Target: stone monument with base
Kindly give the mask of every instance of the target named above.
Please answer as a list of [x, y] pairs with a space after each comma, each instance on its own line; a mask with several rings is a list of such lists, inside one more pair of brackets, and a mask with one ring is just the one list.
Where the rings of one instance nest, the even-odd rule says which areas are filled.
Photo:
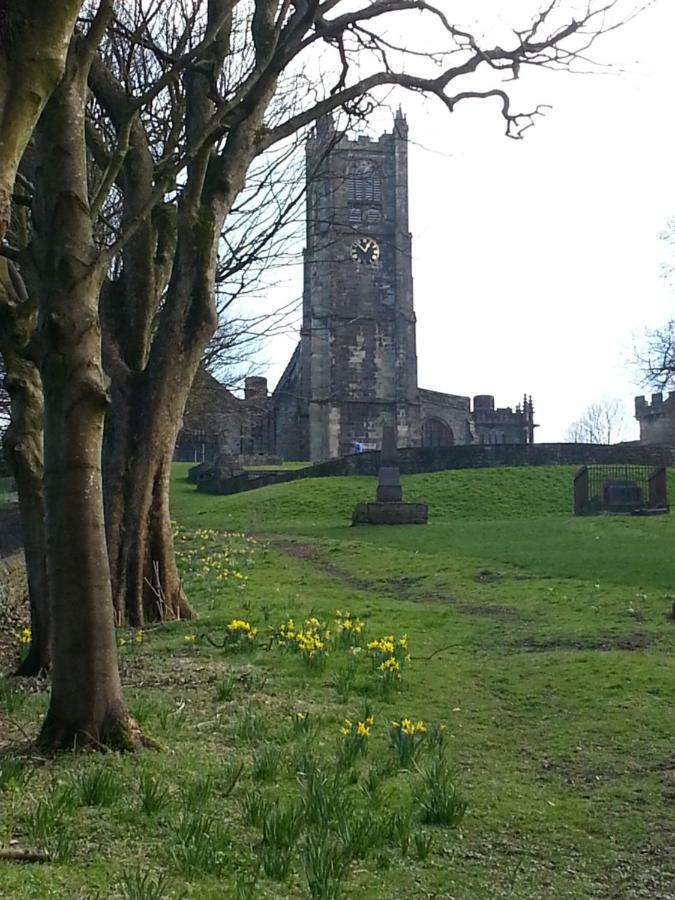
[[395, 427], [384, 425], [377, 488], [375, 502], [361, 502], [355, 506], [352, 516], [352, 525], [366, 524], [381, 525], [414, 524], [426, 524], [428, 517], [428, 506], [424, 503], [410, 503], [402, 501], [402, 490], [400, 478], [400, 471], [397, 460], [397, 446]]

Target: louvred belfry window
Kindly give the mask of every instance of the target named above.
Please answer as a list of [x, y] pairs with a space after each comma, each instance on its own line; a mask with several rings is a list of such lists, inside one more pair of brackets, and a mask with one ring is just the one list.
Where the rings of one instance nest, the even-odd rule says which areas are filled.
[[378, 173], [374, 172], [368, 173], [354, 173], [349, 175], [347, 179], [347, 198], [349, 203], [377, 203], [381, 202], [382, 196], [382, 188], [381, 179]]

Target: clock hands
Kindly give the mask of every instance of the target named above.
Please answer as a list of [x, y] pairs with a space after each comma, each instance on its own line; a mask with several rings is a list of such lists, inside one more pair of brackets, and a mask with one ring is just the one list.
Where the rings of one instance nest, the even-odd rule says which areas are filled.
[[374, 264], [379, 259], [379, 248], [377, 244], [373, 239], [363, 238], [354, 243], [352, 247], [352, 257], [358, 262], [370, 265]]

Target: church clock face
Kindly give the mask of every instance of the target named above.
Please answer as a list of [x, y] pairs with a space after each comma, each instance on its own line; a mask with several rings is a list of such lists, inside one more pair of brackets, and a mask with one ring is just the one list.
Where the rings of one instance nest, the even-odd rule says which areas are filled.
[[352, 244], [350, 254], [352, 259], [357, 263], [372, 266], [376, 264], [380, 257], [380, 248], [378, 244], [373, 238], [363, 237], [358, 239]]

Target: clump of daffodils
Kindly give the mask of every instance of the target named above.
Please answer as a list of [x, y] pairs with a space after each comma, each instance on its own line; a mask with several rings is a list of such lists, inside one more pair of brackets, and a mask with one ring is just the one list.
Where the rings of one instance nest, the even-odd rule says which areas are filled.
[[174, 533], [178, 565], [182, 573], [194, 578], [207, 579], [229, 584], [238, 588], [244, 588], [249, 577], [243, 571], [254, 564], [254, 557], [260, 548], [257, 541], [237, 532], [221, 532], [214, 529], [197, 529], [191, 532], [176, 526]]
[[133, 650], [134, 645], [139, 645], [143, 643], [144, 639], [144, 634], [143, 630], [139, 628], [140, 629], [130, 629], [127, 638], [121, 637], [117, 637], [117, 646], [120, 648], [124, 647], [128, 645], [129, 649]]
[[28, 655], [32, 639], [32, 633], [30, 627], [25, 627], [19, 632], [15, 633], [15, 636], [19, 644], [19, 652], [21, 663], [25, 660]]
[[364, 622], [359, 618], [352, 615], [350, 611], [346, 611], [336, 610], [335, 624], [335, 641], [338, 646], [343, 647], [354, 647], [359, 645], [365, 628]]
[[366, 755], [368, 748], [368, 744], [375, 721], [373, 715], [367, 714], [363, 721], [353, 721], [345, 718], [340, 729], [342, 739], [338, 749], [338, 755], [337, 760], [338, 768], [343, 770], [352, 767], [358, 755]]
[[234, 650], [249, 649], [253, 644], [257, 635], [257, 629], [251, 626], [249, 622], [242, 619], [233, 618], [226, 626], [224, 636], [224, 644], [225, 648]]
[[385, 688], [395, 685], [400, 680], [402, 667], [410, 661], [408, 645], [408, 638], [405, 634], [397, 639], [392, 634], [367, 643], [367, 650], [371, 658], [374, 671], [380, 678]]
[[394, 751], [401, 767], [408, 768], [413, 761], [426, 737], [427, 728], [422, 720], [414, 721], [408, 718], [403, 718], [399, 721], [390, 722], [389, 737], [390, 745]]
[[328, 654], [331, 633], [326, 624], [315, 617], [305, 618], [305, 622], [297, 629], [293, 618], [289, 619], [277, 629], [277, 645], [288, 649], [299, 654], [307, 665], [314, 668], [324, 668]]

